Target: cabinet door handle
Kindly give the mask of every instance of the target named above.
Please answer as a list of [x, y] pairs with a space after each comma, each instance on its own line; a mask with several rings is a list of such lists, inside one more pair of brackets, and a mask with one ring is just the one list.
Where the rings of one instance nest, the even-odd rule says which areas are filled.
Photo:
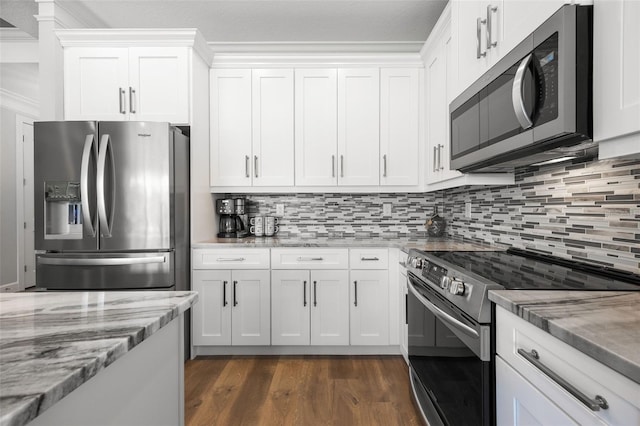
[[246, 178], [250, 178], [249, 167], [249, 163], [250, 157], [247, 155], [245, 155], [245, 176]]
[[354, 306], [357, 307], [358, 293], [357, 281], [354, 281]]
[[444, 168], [442, 165], [442, 150], [444, 147], [444, 145], [440, 144], [438, 146], [438, 170], [443, 170]]
[[433, 172], [435, 172], [438, 170], [437, 167], [437, 162], [438, 146], [434, 146], [433, 149]]
[[129, 87], [129, 102], [130, 112], [132, 113], [136, 113], [136, 108], [134, 107], [135, 91], [136, 90], [131, 87]]
[[313, 282], [314, 286], [314, 301], [313, 303], [315, 308], [317, 305], [317, 281], [315, 281]]
[[481, 39], [482, 31], [481, 29], [482, 25], [486, 23], [486, 19], [477, 18], [477, 33], [476, 31], [477, 39], [477, 59], [481, 58], [486, 56], [486, 51], [484, 52], [481, 51]]
[[256, 154], [254, 157], [254, 175], [257, 179], [258, 177], [258, 157]]
[[387, 154], [383, 155], [383, 177], [387, 177]]
[[340, 155], [340, 171], [341, 177], [344, 177], [344, 156], [342, 155]]
[[606, 399], [597, 394], [593, 400], [576, 388], [552, 370], [543, 364], [539, 359], [540, 358], [538, 352], [533, 348], [530, 353], [520, 347], [517, 352], [551, 379], [576, 398], [592, 411], [598, 411], [601, 409], [608, 409], [609, 407]]
[[332, 155], [332, 177], [335, 177], [335, 155]]
[[306, 287], [307, 281], [303, 281], [303, 306], [305, 307], [307, 306], [307, 302]]
[[122, 114], [126, 114], [125, 103], [125, 93], [124, 89], [120, 88], [119, 89], [119, 103], [120, 113]]
[[497, 6], [493, 6], [489, 4], [487, 7], [487, 14], [486, 23], [487, 21], [486, 33], [487, 49], [497, 46], [497, 41], [494, 42], [492, 39], [492, 15], [497, 12], [498, 8]]
[[233, 281], [233, 306], [237, 306], [238, 305], [237, 296], [237, 285], [238, 281]]
[[377, 257], [373, 257], [369, 258], [365, 257], [361, 257], [360, 261], [377, 261], [381, 260]]
[[408, 325], [408, 294], [405, 294], [405, 325]]
[[228, 302], [227, 304], [226, 291], [226, 287], [228, 283], [228, 281], [223, 281], [223, 307], [226, 306], [227, 306]]

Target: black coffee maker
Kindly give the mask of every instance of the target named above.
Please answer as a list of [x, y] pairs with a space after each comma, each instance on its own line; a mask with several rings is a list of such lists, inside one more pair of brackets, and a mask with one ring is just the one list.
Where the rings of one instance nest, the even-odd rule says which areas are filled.
[[248, 219], [245, 213], [245, 199], [241, 198], [236, 199], [221, 199], [217, 200], [216, 205], [217, 211], [220, 216], [218, 238], [241, 238], [249, 235], [248, 228]]

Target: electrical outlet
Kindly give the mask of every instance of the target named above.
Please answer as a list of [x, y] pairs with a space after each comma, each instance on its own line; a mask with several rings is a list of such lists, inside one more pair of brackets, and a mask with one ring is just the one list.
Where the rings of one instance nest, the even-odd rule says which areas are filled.
[[284, 204], [276, 204], [276, 216], [283, 217], [284, 215]]
[[383, 216], [391, 216], [392, 212], [392, 204], [390, 203], [384, 203], [383, 206]]
[[465, 202], [465, 218], [471, 218], [471, 202]]

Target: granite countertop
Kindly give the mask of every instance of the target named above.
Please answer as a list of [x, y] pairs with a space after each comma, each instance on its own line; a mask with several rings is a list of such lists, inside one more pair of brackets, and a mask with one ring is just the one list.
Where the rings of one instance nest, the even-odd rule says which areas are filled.
[[362, 238], [345, 237], [341, 238], [289, 238], [267, 237], [248, 237], [246, 238], [216, 238], [191, 244], [193, 249], [224, 247], [247, 248], [282, 248], [293, 247], [316, 248], [343, 248], [376, 247], [397, 248], [407, 251], [414, 248], [425, 251], [493, 251], [505, 249], [492, 245], [467, 242], [444, 237], [415, 239], [407, 238], [384, 238], [380, 237]]
[[19, 426], [27, 423], [177, 317], [192, 306], [198, 297], [196, 292], [146, 291], [117, 291], [113, 292], [55, 292], [9, 293], [0, 294], [0, 426]]
[[511, 312], [632, 380], [640, 384], [640, 297], [640, 292], [593, 291], [490, 290], [489, 299]]

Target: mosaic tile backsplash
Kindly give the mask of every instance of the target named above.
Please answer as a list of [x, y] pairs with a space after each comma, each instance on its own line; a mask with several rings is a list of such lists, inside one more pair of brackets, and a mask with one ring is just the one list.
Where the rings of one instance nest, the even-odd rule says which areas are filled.
[[[435, 206], [439, 206], [440, 213], [447, 221], [447, 235], [467, 240], [530, 249], [563, 257], [605, 265], [640, 273], [640, 161], [615, 160], [581, 162], [519, 170], [514, 185], [494, 187], [466, 187], [423, 194], [257, 194], [247, 195], [250, 215], [275, 215], [277, 203], [285, 204], [285, 215], [280, 220], [280, 235], [305, 238], [322, 237], [341, 237], [426, 238], [425, 219], [432, 215]], [[391, 216], [382, 215], [384, 203], [392, 204]], [[471, 217], [465, 217], [465, 203], [470, 203]], [[235, 197], [243, 194], [227, 194]]]

